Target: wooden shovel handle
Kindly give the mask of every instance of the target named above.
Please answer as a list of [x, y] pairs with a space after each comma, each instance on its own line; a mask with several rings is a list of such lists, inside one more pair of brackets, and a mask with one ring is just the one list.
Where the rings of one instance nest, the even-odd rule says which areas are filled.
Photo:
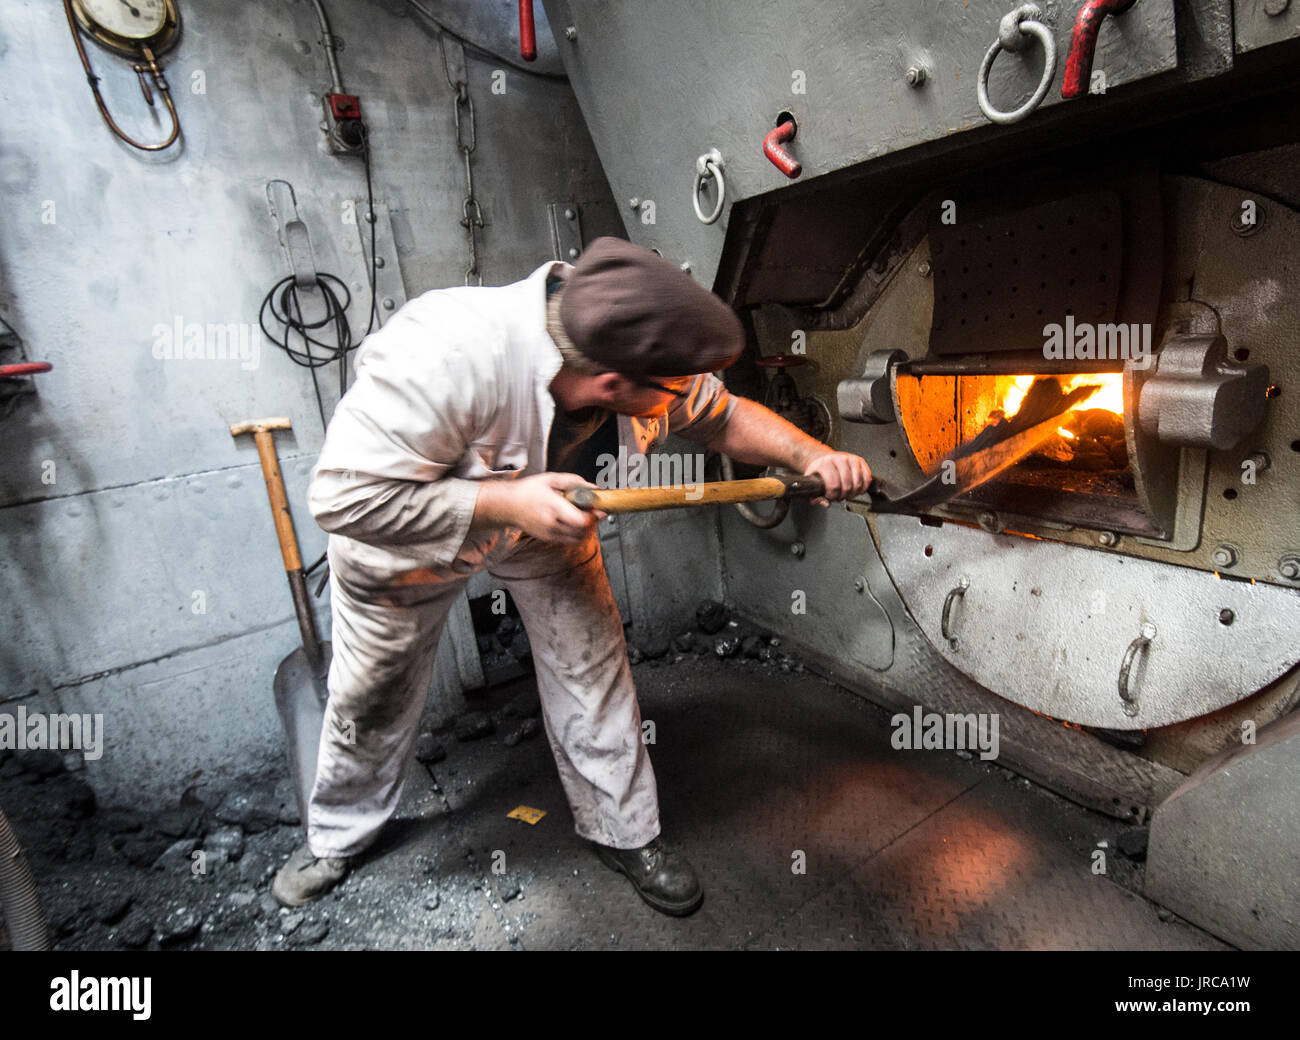
[[687, 486], [610, 489], [584, 487], [572, 489], [565, 494], [568, 500], [582, 509], [597, 510], [612, 514], [768, 500], [800, 496], [815, 497], [825, 493], [825, 485], [818, 476], [775, 476], [741, 480], [703, 483]]

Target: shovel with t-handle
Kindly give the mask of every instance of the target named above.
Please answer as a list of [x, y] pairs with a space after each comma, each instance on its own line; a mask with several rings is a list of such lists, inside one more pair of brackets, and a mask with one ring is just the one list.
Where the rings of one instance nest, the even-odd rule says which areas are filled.
[[324, 723], [324, 709], [328, 697], [327, 680], [331, 657], [331, 643], [319, 640], [307, 593], [305, 577], [271, 431], [292, 429], [289, 418], [268, 418], [235, 424], [229, 428], [233, 437], [252, 432], [256, 443], [281, 552], [303, 643], [280, 663], [274, 677], [273, 688], [276, 705], [285, 733], [295, 790], [303, 826], [307, 826], [309, 800], [315, 777], [319, 745]]
[[[977, 487], [1011, 467], [1054, 435], [1064, 414], [1100, 389], [1095, 383], [1064, 392], [1055, 378], [1040, 378], [1032, 384], [1015, 416], [986, 427], [977, 437], [948, 453], [923, 483], [902, 493], [875, 479], [864, 496], [872, 512], [914, 514], [942, 504]], [[825, 495], [823, 479], [815, 475], [785, 475], [664, 487], [604, 489], [582, 486], [565, 492], [568, 500], [582, 509], [621, 513]]]

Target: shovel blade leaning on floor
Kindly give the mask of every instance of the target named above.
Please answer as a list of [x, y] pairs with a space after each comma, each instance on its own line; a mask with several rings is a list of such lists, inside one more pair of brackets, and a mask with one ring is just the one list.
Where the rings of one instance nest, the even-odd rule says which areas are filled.
[[307, 826], [308, 805], [315, 777], [321, 735], [323, 731], [325, 706], [328, 698], [327, 679], [332, 650], [331, 642], [320, 643], [321, 661], [318, 667], [313, 667], [304, 649], [299, 646], [281, 662], [276, 671], [273, 682], [274, 698], [285, 735], [295, 791], [303, 826]]

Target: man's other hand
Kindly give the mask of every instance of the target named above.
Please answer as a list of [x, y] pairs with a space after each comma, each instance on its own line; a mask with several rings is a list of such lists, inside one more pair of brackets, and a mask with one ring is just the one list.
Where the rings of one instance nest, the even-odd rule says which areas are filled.
[[548, 472], [508, 481], [488, 481], [481, 484], [475, 510], [475, 526], [515, 526], [536, 539], [551, 543], [577, 544], [584, 540], [605, 515], [602, 511], [586, 511], [575, 506], [564, 497], [564, 492], [573, 488], [591, 485], [577, 474]]
[[826, 496], [813, 499], [814, 504], [829, 506], [830, 502], [865, 495], [872, 480], [871, 472], [864, 459], [852, 453], [829, 451], [815, 458], [804, 471], [804, 475], [821, 477], [826, 489]]

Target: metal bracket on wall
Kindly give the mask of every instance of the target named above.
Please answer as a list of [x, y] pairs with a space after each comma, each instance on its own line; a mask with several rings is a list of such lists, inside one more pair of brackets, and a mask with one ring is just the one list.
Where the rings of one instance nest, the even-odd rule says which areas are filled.
[[548, 204], [548, 216], [552, 239], [554, 258], [571, 263], [575, 261], [581, 253], [584, 245], [580, 219], [580, 211], [576, 203], [570, 202]]
[[[407, 298], [392, 229], [389, 210], [386, 204], [376, 201], [374, 205], [375, 258], [374, 262], [376, 311], [378, 324], [382, 325], [392, 313], [406, 302]], [[371, 271], [369, 210], [366, 198], [353, 199], [357, 240], [348, 244], [348, 252], [356, 259], [355, 268], [362, 271], [361, 278], [350, 283], [354, 293], [354, 303], [361, 302], [364, 306]]]
[[278, 238], [298, 291], [298, 297], [303, 306], [303, 320], [310, 323], [321, 319], [326, 313], [323, 297], [318, 288], [318, 269], [307, 226], [298, 213], [296, 194], [291, 183], [282, 179], [268, 181], [266, 189], [269, 210], [276, 229]]

